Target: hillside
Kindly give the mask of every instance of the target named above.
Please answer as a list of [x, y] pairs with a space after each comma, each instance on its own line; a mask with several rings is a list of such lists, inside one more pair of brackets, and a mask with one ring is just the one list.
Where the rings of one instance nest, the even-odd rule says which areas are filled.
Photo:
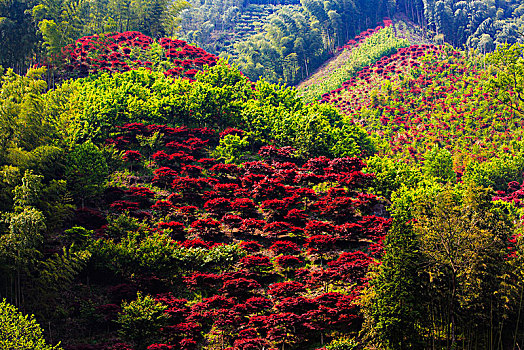
[[[376, 25], [376, 20], [403, 7], [411, 17], [426, 18], [415, 1], [359, 1], [348, 3], [312, 0], [290, 5], [237, 3], [241, 7], [278, 6], [263, 26], [252, 24], [266, 16], [246, 15], [243, 29], [233, 35], [244, 73], [237, 66], [184, 41], [160, 35], [167, 30], [137, 19], [126, 24], [150, 31], [152, 36], [136, 31], [101, 33], [80, 20], [74, 32], [95, 31], [63, 47], [48, 45], [47, 49], [61, 52], [23, 75], [6, 68], [0, 81], [0, 343], [1, 349], [46, 350], [289, 350], [517, 349], [523, 341], [524, 249], [522, 227], [524, 190], [524, 150], [522, 140], [524, 101], [524, 45], [502, 45], [491, 54], [433, 44], [428, 38], [442, 42], [440, 33], [429, 34], [399, 14]], [[209, 2], [181, 12], [186, 5], [179, 1], [164, 20], [174, 25], [185, 13], [202, 19], [195, 31], [227, 33], [232, 3]], [[56, 9], [49, 4], [35, 8], [44, 42], [53, 43], [64, 24], [44, 18]], [[370, 27], [345, 45], [309, 79], [305, 77], [360, 28]], [[260, 72], [279, 84], [247, 77]], [[511, 22], [514, 14], [499, 13], [499, 22]], [[442, 10], [453, 3], [436, 2], [439, 22]], [[163, 4], [158, 3], [150, 11], [161, 17]], [[105, 21], [124, 26], [125, 17]], [[147, 17], [138, 3], [129, 8]], [[298, 90], [284, 86], [303, 80]], [[517, 10], [509, 1], [505, 8]]]
[[363, 68], [373, 64], [381, 58], [390, 55], [400, 48], [415, 44], [425, 44], [429, 41], [422, 36], [421, 29], [401, 16], [397, 16], [393, 20], [385, 19], [383, 25], [363, 32], [347, 42], [344, 46], [338, 48], [336, 56], [327, 61], [314, 73], [305, 80], [299, 83], [297, 87], [299, 94], [305, 101], [310, 102], [321, 99], [322, 95], [338, 88], [342, 86], [342, 83], [354, 76]]
[[519, 153], [522, 134], [521, 116], [505, 104], [498, 103], [495, 91], [489, 87], [490, 74], [481, 68], [485, 63], [450, 48], [424, 45], [414, 45], [382, 59], [359, 72], [357, 76], [343, 83], [342, 87], [324, 95], [322, 99], [322, 103], [330, 103], [365, 127], [368, 132], [382, 140], [381, 154], [418, 162], [423, 159], [425, 153], [434, 147], [445, 148], [452, 152], [455, 158], [456, 169], [460, 171], [469, 157], [479, 160], [485, 160], [505, 154]]
[[[196, 349], [288, 347], [313, 349], [358, 333], [362, 320], [356, 299], [367, 283], [366, 272], [380, 255], [390, 220], [384, 217], [384, 199], [366, 192], [374, 177], [362, 172], [364, 164], [356, 155], [373, 152], [364, 130], [350, 125], [331, 126], [329, 120], [339, 116], [330, 106], [304, 105], [291, 90], [261, 81], [255, 84], [222, 61], [200, 72], [183, 76], [163, 71], [163, 55], [144, 67], [136, 66], [97, 72], [99, 62], [81, 52], [72, 59], [71, 71], [89, 75], [46, 90], [43, 67], [19, 77], [10, 70], [4, 77], [1, 94], [13, 114], [0, 116], [13, 124], [2, 123], [3, 146], [0, 150], [4, 180], [1, 187], [2, 211], [8, 219], [0, 237], [0, 260], [2, 296], [22, 310], [35, 314], [50, 342], [61, 340], [63, 349]], [[124, 63], [132, 58], [121, 55], [127, 47], [132, 54], [134, 38], [141, 43], [139, 50], [151, 50], [155, 43], [145, 37], [122, 32], [119, 46], [111, 47], [112, 53], [120, 53]], [[168, 62], [193, 69], [192, 46], [177, 41], [180, 62]], [[81, 50], [108, 50], [107, 46], [95, 47], [98, 38], [89, 37], [77, 41]], [[19, 339], [5, 339], [0, 331], [0, 338], [10, 349]], [[20, 249], [24, 249], [19, 260], [10, 259]], [[272, 119], [277, 112], [284, 118]], [[17, 99], [20, 87], [25, 93]]]

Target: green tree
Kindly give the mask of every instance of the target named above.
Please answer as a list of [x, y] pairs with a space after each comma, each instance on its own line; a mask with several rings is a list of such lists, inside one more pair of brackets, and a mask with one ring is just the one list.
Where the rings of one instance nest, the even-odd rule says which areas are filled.
[[440, 149], [437, 147], [426, 153], [424, 162], [423, 169], [425, 175], [436, 179], [443, 182], [456, 182], [456, 175], [453, 169], [453, 160], [451, 152], [445, 149]]
[[249, 145], [248, 136], [242, 137], [238, 135], [229, 134], [220, 140], [218, 145], [212, 155], [217, 159], [222, 160], [226, 163], [239, 163], [243, 154], [244, 154]]
[[500, 102], [511, 108], [514, 112], [520, 115], [524, 115], [523, 109], [524, 101], [524, 44], [518, 44], [510, 45], [506, 44], [498, 47], [496, 51], [489, 55], [487, 59], [497, 74], [490, 79], [488, 86], [489, 90], [493, 93], [495, 98]]
[[60, 350], [59, 345], [54, 346], [46, 344], [42, 331], [33, 316], [24, 315], [18, 311], [16, 307], [8, 303], [7, 303], [5, 299], [0, 303], [0, 349], [6, 349], [29, 350]]
[[420, 253], [420, 243], [413, 226], [414, 204], [420, 196], [427, 192], [433, 192], [439, 190], [435, 184], [426, 182], [417, 188], [408, 188], [404, 186], [392, 196], [393, 205], [391, 210], [393, 222], [385, 242], [385, 254], [380, 265], [372, 276], [370, 287], [364, 295], [364, 312], [366, 320], [365, 328], [369, 339], [386, 349], [413, 349], [422, 348], [423, 340], [420, 330], [425, 323], [425, 312], [424, 307], [427, 300], [427, 295], [423, 282], [424, 278], [422, 268], [424, 264], [424, 257]]
[[91, 252], [84, 250], [73, 251], [73, 247], [69, 248], [63, 247], [60, 254], [57, 253], [50, 257], [37, 263], [32, 271], [31, 278], [30, 292], [25, 303], [32, 306], [36, 314], [43, 320], [51, 320], [62, 319], [67, 316], [66, 308], [61, 306], [67, 303], [67, 298], [62, 295], [64, 290], [69, 290], [75, 279], [87, 264], [91, 256]]
[[[420, 243], [420, 250], [427, 261], [425, 271], [429, 276], [428, 291], [431, 297], [431, 305], [429, 319], [433, 320], [432, 328], [434, 333], [442, 332], [450, 349], [457, 345], [459, 334], [469, 344], [483, 344], [485, 348], [497, 344], [493, 334], [501, 334], [504, 326], [504, 313], [502, 299], [496, 296], [501, 294], [500, 278], [510, 270], [507, 261], [507, 242], [513, 232], [513, 218], [505, 207], [492, 201], [493, 191], [474, 186], [464, 188], [448, 186], [438, 193], [422, 196], [416, 204], [416, 213], [417, 221], [414, 228]], [[486, 309], [485, 305], [490, 305], [490, 310]]]
[[67, 162], [65, 176], [66, 176], [68, 185], [72, 192], [81, 199], [82, 207], [86, 199], [94, 200], [102, 192], [104, 184], [108, 174], [108, 168], [106, 160], [102, 152], [90, 140], [82, 144], [74, 145], [67, 158]]
[[31, 1], [18, 0], [14, 1], [0, 1], [0, 43], [3, 47], [0, 51], [0, 66], [12, 68], [16, 73], [21, 74], [26, 70], [31, 63], [30, 56], [35, 52], [38, 39], [36, 33], [36, 29], [31, 17], [27, 12], [30, 11]]
[[2, 260], [1, 267], [6, 278], [5, 283], [11, 287], [13, 291], [12, 297], [16, 305], [20, 305], [23, 299], [22, 279], [28, 272], [31, 266], [38, 257], [43, 241], [43, 234], [46, 228], [45, 219], [42, 213], [36, 209], [32, 208], [24, 208], [22, 212], [5, 214], [4, 220], [8, 227], [8, 232], [0, 236], [0, 260]]
[[63, 0], [41, 0], [32, 8], [32, 14], [35, 22], [44, 39], [44, 45], [51, 61], [56, 64], [59, 63], [58, 58], [61, 53], [61, 49], [81, 36], [84, 23], [84, 19], [82, 14], [88, 3], [87, 1]]
[[139, 292], [136, 300], [129, 302], [124, 302], [122, 306], [122, 311], [119, 315], [116, 321], [120, 326], [119, 332], [124, 338], [134, 342], [139, 350], [145, 349], [145, 347], [159, 337], [160, 328], [164, 325], [168, 317], [164, 312], [167, 307], [156, 301], [149, 295], [144, 296]]
[[51, 118], [47, 112], [44, 94], [47, 84], [41, 77], [45, 72], [45, 68], [29, 69], [25, 76], [16, 75], [13, 70], [8, 70], [2, 77], [0, 88], [0, 99], [1, 103], [0, 114], [0, 161], [4, 163], [8, 161], [15, 162], [17, 152], [22, 154], [46, 143], [55, 136], [55, 130], [52, 124]]

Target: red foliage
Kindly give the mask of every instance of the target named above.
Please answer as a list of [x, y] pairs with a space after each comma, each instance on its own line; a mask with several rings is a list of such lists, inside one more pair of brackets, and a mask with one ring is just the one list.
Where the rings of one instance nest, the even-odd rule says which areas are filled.
[[167, 200], [158, 200], [155, 204], [151, 206], [152, 209], [160, 212], [165, 213], [173, 209], [174, 207], [173, 203]]
[[171, 230], [171, 237], [173, 238], [180, 239], [184, 237], [185, 233], [185, 228], [184, 224], [175, 221], [172, 221], [168, 222], [159, 222], [158, 225], [160, 229], [167, 229]]
[[136, 162], [140, 160], [142, 156], [138, 151], [129, 150], [125, 152], [122, 158], [124, 161], [129, 162]]
[[173, 345], [164, 344], [160, 344], [156, 343], [157, 344], [152, 344], [146, 348], [148, 349], [146, 350], [177, 350], [177, 347]]
[[254, 234], [256, 230], [263, 230], [266, 223], [264, 220], [261, 220], [249, 218], [250, 219], [244, 219], [241, 226], [240, 230], [246, 233], [250, 234]]
[[227, 135], [236, 135], [242, 137], [245, 133], [245, 131], [240, 129], [228, 127], [223, 131], [219, 134], [220, 138], [224, 138]]
[[177, 172], [176, 172], [170, 168], [166, 167], [157, 168], [154, 172], [155, 177], [152, 179], [152, 183], [158, 186], [165, 187], [172, 183], [173, 180], [178, 176]]
[[308, 217], [308, 216], [305, 211], [306, 210], [294, 209], [290, 209], [284, 218], [284, 220], [288, 221], [294, 225], [297, 226], [304, 226]]
[[296, 227], [289, 223], [285, 222], [274, 222], [268, 224], [264, 226], [264, 232], [267, 236], [271, 237], [294, 236], [300, 236], [304, 231], [300, 228]]
[[240, 174], [240, 169], [234, 164], [224, 164], [220, 163], [215, 165], [210, 168], [210, 172], [219, 175], [227, 176], [231, 176]]
[[184, 277], [184, 281], [189, 288], [195, 290], [195, 289], [204, 290], [212, 290], [217, 289], [223, 282], [222, 277], [218, 275], [210, 273], [205, 273], [195, 272], [189, 276]]
[[[138, 59], [132, 59], [130, 55], [133, 50], [147, 53], [154, 39], [138, 32], [124, 32], [122, 33], [109, 33], [102, 36], [96, 35], [83, 37], [77, 40], [72, 44], [66, 46], [62, 51], [66, 71], [73, 72], [77, 75], [84, 76], [97, 73], [101, 71], [110, 73], [121, 72], [142, 67], [149, 69], [153, 69], [153, 63], [148, 61], [142, 61]], [[184, 76], [191, 78], [205, 65], [212, 66], [216, 64], [217, 57], [206, 52], [202, 49], [189, 45], [185, 41], [162, 38], [158, 42], [165, 51], [164, 56], [160, 59], [170, 62], [170, 68], [163, 73], [168, 77]]]
[[193, 231], [197, 233], [202, 237], [209, 238], [213, 238], [217, 236], [220, 232], [220, 222], [216, 220], [212, 219], [199, 219], [190, 224]]
[[372, 259], [367, 255], [359, 250], [355, 252], [343, 252], [337, 260], [328, 263], [329, 269], [327, 272], [332, 278], [347, 282], [356, 282], [361, 283], [365, 281], [365, 276], [368, 270], [368, 266], [372, 263]]
[[254, 217], [256, 214], [257, 209], [254, 202], [251, 199], [247, 198], [237, 198], [231, 201], [231, 209], [236, 212], [237, 212], [243, 217], [248, 217], [246, 218]]
[[289, 241], [275, 241], [270, 247], [269, 249], [276, 255], [281, 254], [297, 254], [301, 251], [300, 250], [297, 244], [293, 242]]
[[231, 210], [231, 202], [229, 199], [225, 198], [216, 198], [208, 201], [204, 204], [204, 209], [209, 213], [216, 216], [222, 216], [227, 212]]
[[277, 265], [284, 269], [287, 269], [296, 268], [302, 264], [304, 262], [299, 258], [295, 256], [283, 255], [277, 257], [276, 260]]
[[333, 236], [327, 235], [316, 235], [307, 238], [304, 246], [310, 252], [319, 252], [321, 253], [333, 249], [336, 240]]
[[262, 245], [255, 241], [244, 241], [240, 243], [240, 247], [250, 253], [259, 252], [262, 247]]
[[243, 220], [241, 216], [235, 215], [227, 214], [222, 217], [221, 222], [227, 227], [231, 229], [238, 229], [242, 226]]
[[221, 292], [228, 296], [247, 298], [253, 294], [254, 290], [259, 288], [262, 286], [258, 282], [252, 279], [240, 278], [232, 279], [224, 281], [223, 285], [219, 292]]
[[243, 257], [240, 261], [240, 265], [245, 268], [250, 270], [257, 271], [265, 271], [271, 268], [272, 268], [272, 264], [269, 258], [265, 256], [250, 255]]
[[332, 234], [335, 230], [335, 226], [329, 222], [320, 221], [316, 220], [311, 220], [307, 222], [305, 229], [305, 233], [311, 236], [323, 234]]
[[274, 297], [279, 298], [289, 297], [305, 292], [304, 285], [298, 282], [292, 281], [288, 282], [284, 282], [276, 283], [269, 285], [268, 290], [268, 294]]
[[182, 246], [186, 248], [204, 248], [208, 249], [212, 246], [210, 244], [199, 239], [195, 239], [191, 240], [187, 240], [180, 244]]

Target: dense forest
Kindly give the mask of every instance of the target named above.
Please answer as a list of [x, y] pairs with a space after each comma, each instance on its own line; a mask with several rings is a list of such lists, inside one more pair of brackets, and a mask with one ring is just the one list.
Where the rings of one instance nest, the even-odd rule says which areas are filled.
[[517, 1], [318, 1], [127, 1], [11, 0], [0, 2], [0, 349], [75, 350], [176, 350], [520, 349], [524, 341], [524, 248], [522, 232], [524, 213], [524, 5]]

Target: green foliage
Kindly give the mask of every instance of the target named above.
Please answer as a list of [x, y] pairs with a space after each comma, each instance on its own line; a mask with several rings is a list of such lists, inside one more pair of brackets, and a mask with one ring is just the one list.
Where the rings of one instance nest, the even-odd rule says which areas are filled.
[[524, 44], [515, 44], [510, 46], [506, 44], [498, 47], [496, 51], [489, 55], [487, 59], [492, 66], [496, 73], [489, 81], [488, 88], [495, 93], [495, 98], [501, 103], [510, 107], [510, 109], [521, 116], [523, 115], [522, 108], [524, 104]]
[[[217, 65], [196, 75], [196, 82], [190, 83], [186, 80], [166, 78], [163, 74], [139, 70], [112, 76], [106, 75], [77, 80], [74, 84], [76, 91], [70, 102], [70, 108], [74, 113], [69, 130], [71, 140], [88, 140], [102, 141], [109, 137], [111, 129], [116, 125], [138, 122], [218, 128], [239, 127], [249, 132], [249, 140], [238, 140], [239, 144], [230, 136], [220, 147], [220, 156], [231, 160], [233, 148], [241, 151], [240, 144], [249, 141], [250, 146], [272, 143], [282, 146], [293, 146], [303, 155], [319, 155], [346, 156], [375, 153], [374, 144], [364, 130], [348, 120], [343, 120], [338, 112], [330, 106], [316, 104], [304, 105], [292, 89], [259, 81], [253, 90], [250, 82], [234, 67], [221, 60]], [[68, 177], [68, 181], [76, 181], [74, 177]]]
[[[428, 283], [430, 297], [437, 305], [436, 313], [445, 320], [442, 324], [432, 326], [446, 328], [447, 338], [452, 347], [458, 342], [456, 338], [459, 333], [472, 334], [467, 341], [473, 343], [490, 343], [491, 332], [502, 332], [505, 320], [503, 306], [500, 299], [492, 297], [500, 293], [499, 277], [507, 273], [509, 267], [505, 260], [508, 253], [507, 244], [513, 230], [513, 218], [496, 203], [492, 201], [493, 192], [479, 187], [468, 186], [462, 189], [453, 188], [449, 186], [435, 196], [425, 196], [416, 206], [417, 221], [414, 228], [419, 237], [421, 253], [425, 255], [428, 264], [426, 270], [430, 278]], [[487, 318], [497, 327], [493, 328], [484, 323]], [[489, 311], [478, 306], [492, 303]]]
[[111, 76], [107, 74], [75, 81], [74, 86], [76, 90], [75, 97], [70, 101], [72, 108], [79, 109], [76, 119], [70, 130], [73, 139], [85, 140], [90, 138], [100, 140], [108, 136], [108, 131], [115, 125], [136, 122], [180, 124], [191, 126], [204, 126], [213, 127], [231, 125], [239, 122], [239, 115], [242, 103], [250, 94], [250, 85], [237, 69], [229, 67], [226, 62], [219, 62], [218, 65], [203, 73], [196, 75], [197, 83], [191, 83], [185, 79], [171, 79], [158, 72], [153, 73], [144, 69], [131, 71], [121, 74]]
[[[426, 347], [432, 340], [441, 338], [452, 346], [457, 343], [459, 336], [467, 344], [489, 344], [492, 333], [497, 337], [512, 331], [515, 325], [506, 325], [503, 298], [507, 286], [500, 285], [500, 278], [508, 273], [511, 268], [505, 257], [508, 253], [507, 242], [513, 231], [514, 210], [492, 201], [493, 192], [476, 186], [446, 185], [424, 181], [414, 188], [403, 187], [392, 195], [393, 206], [392, 210], [393, 226], [386, 239], [383, 262], [373, 275], [369, 290], [364, 293], [363, 304], [369, 338], [375, 343], [389, 349], [400, 349], [412, 347]], [[424, 339], [424, 328], [430, 331], [431, 337]], [[481, 306], [491, 304], [490, 310]]]
[[90, 141], [88, 141], [78, 145], [74, 145], [67, 158], [67, 163], [65, 173], [68, 183], [68, 185], [72, 192], [82, 200], [82, 204], [88, 198], [91, 200], [96, 199], [103, 189], [102, 186], [105, 182], [108, 175], [108, 167], [105, 159], [99, 148]]
[[[6, 275], [6, 280], [0, 281], [10, 287], [9, 293], [16, 306], [20, 304], [24, 298], [25, 291], [21, 283], [20, 276], [26, 276], [34, 265], [40, 254], [39, 250], [41, 249], [44, 238], [44, 232], [46, 228], [44, 216], [41, 212], [34, 208], [25, 207], [22, 212], [4, 214], [3, 220], [7, 224], [8, 228], [6, 233], [0, 235], [0, 270], [5, 277]], [[10, 283], [7, 278], [9, 275]], [[17, 275], [16, 283], [14, 282]]]
[[59, 179], [63, 176], [65, 165], [65, 153], [63, 149], [59, 147], [51, 145], [43, 145], [34, 149], [28, 154], [27, 163], [27, 168], [32, 169], [35, 173], [43, 176], [45, 181], [49, 181]]
[[[173, 248], [174, 245], [167, 235], [152, 234], [149, 239], [139, 239], [138, 235], [129, 234], [129, 237], [125, 237], [118, 243], [112, 240], [106, 241], [99, 240], [93, 241], [88, 250], [92, 253], [94, 264], [101, 270], [106, 269], [124, 275], [130, 275], [150, 268], [147, 264], [151, 262], [155, 264], [151, 266], [151, 271], [154, 272], [170, 273], [178, 268], [174, 265]], [[146, 249], [150, 255], [146, 258]]]
[[238, 135], [228, 134], [220, 140], [218, 145], [213, 153], [214, 157], [219, 160], [222, 160], [226, 163], [239, 163], [243, 154], [244, 154], [246, 150], [249, 145], [248, 136], [244, 136], [242, 137]]
[[85, 229], [84, 227], [75, 226], [71, 228], [64, 231], [64, 237], [67, 242], [77, 247], [83, 248], [87, 243], [89, 239], [93, 234], [93, 231]]
[[196, 268], [211, 271], [215, 270], [219, 271], [229, 268], [246, 254], [237, 244], [212, 247], [212, 249], [182, 247], [172, 240], [167, 233], [150, 233], [144, 236], [130, 231], [127, 236], [123, 237], [120, 242], [99, 240], [93, 242], [89, 249], [100, 268], [114, 269], [125, 276], [140, 273], [154, 273], [160, 276], [171, 276], [193, 270]]
[[3, 212], [12, 210], [13, 204], [13, 191], [16, 185], [20, 182], [21, 178], [20, 169], [16, 167], [6, 165], [1, 168], [0, 173], [1, 182], [0, 183], [0, 211]]
[[15, 208], [29, 207], [33, 207], [37, 206], [38, 199], [43, 186], [42, 182], [43, 176], [39, 175], [34, 175], [32, 171], [26, 171], [22, 180], [22, 185], [16, 186], [13, 192], [14, 194], [14, 200]]
[[426, 153], [424, 157], [424, 161], [423, 170], [425, 176], [432, 177], [442, 182], [452, 182], [452, 183], [456, 181], [456, 175], [453, 169], [453, 161], [451, 152], [445, 149], [434, 148]]
[[358, 343], [355, 339], [351, 338], [344, 337], [344, 338], [335, 339], [325, 346], [326, 349], [333, 350], [352, 350], [357, 349], [359, 344]]
[[148, 231], [147, 225], [141, 222], [137, 219], [125, 214], [122, 214], [118, 216], [108, 216], [108, 222], [106, 231], [110, 238], [125, 237], [131, 235], [131, 234], [146, 235]]
[[16, 186], [13, 191], [14, 211], [22, 210], [27, 207], [34, 207], [41, 211], [46, 218], [48, 229], [50, 231], [57, 228], [69, 217], [73, 207], [70, 203], [71, 201], [67, 193], [66, 185], [66, 181], [62, 180], [52, 180], [45, 184], [41, 181], [45, 178], [41, 175], [34, 175], [32, 170], [27, 170], [21, 180], [21, 184]]
[[376, 155], [366, 160], [367, 167], [366, 171], [375, 174], [375, 178], [372, 186], [376, 193], [381, 195], [387, 198], [391, 198], [392, 194], [404, 185], [409, 188], [414, 187], [421, 181], [423, 177], [419, 167], [417, 166], [412, 166], [404, 162], [399, 162], [387, 157], [381, 157]]
[[424, 18], [426, 26], [436, 34], [435, 39], [445, 40], [456, 46], [466, 45], [471, 48], [476, 49], [484, 53], [495, 45], [507, 43], [515, 43], [519, 38], [519, 28], [522, 24], [522, 10], [521, 2], [512, 0], [503, 2], [491, 1], [474, 1], [470, 2], [457, 0], [445, 1], [424, 0], [416, 1], [406, 1], [406, 6], [412, 7], [411, 16], [414, 21], [418, 15], [420, 19]]
[[30, 17], [25, 14], [30, 9], [31, 3], [28, 1], [2, 1], [0, 4], [0, 43], [2, 43], [2, 49], [0, 52], [0, 66], [13, 68], [19, 74], [27, 69], [30, 64], [29, 57], [36, 48], [37, 44], [37, 40], [36, 29]]
[[43, 241], [43, 234], [46, 228], [45, 223], [45, 219], [42, 213], [38, 210], [34, 208], [25, 208], [18, 213], [12, 213], [6, 214], [4, 219], [8, 225], [9, 229], [9, 233], [0, 236], [2, 248], [7, 250], [7, 254], [14, 259], [16, 258], [15, 264], [21, 264], [25, 258], [30, 258], [39, 247]]
[[512, 181], [523, 182], [524, 164], [524, 158], [521, 152], [517, 153], [518, 154], [504, 156], [484, 162], [472, 161], [467, 165], [462, 179], [464, 183], [473, 183], [479, 186], [486, 187], [490, 187], [496, 190], [507, 190], [507, 184]]
[[136, 300], [122, 303], [122, 311], [118, 316], [117, 322], [120, 326], [119, 332], [124, 339], [129, 340], [136, 344], [139, 350], [145, 349], [147, 345], [155, 341], [159, 336], [160, 328], [166, 324], [168, 317], [164, 312], [167, 306], [155, 301], [151, 296], [138, 293]]
[[[47, 95], [43, 94], [48, 84], [41, 78], [45, 72], [45, 68], [29, 69], [25, 76], [16, 75], [10, 68], [2, 77], [0, 84], [0, 100], [2, 104], [0, 111], [0, 162], [4, 164], [7, 160], [11, 163], [16, 163], [16, 154], [20, 153], [25, 160], [25, 153], [50, 142], [54, 138], [56, 130], [55, 125], [55, 119], [51, 112], [52, 107], [48, 105]], [[20, 164], [26, 167], [27, 164]]]
[[223, 271], [228, 269], [232, 266], [243, 257], [247, 254], [242, 250], [238, 244], [229, 244], [227, 245], [218, 245], [214, 247], [207, 251], [202, 261], [202, 267], [209, 269]]
[[235, 43], [235, 51], [238, 55], [236, 62], [244, 73], [254, 81], [262, 77], [273, 83], [282, 83], [286, 85], [292, 85], [304, 78], [326, 58], [327, 48], [323, 45], [321, 29], [315, 26], [311, 18], [307, 17], [299, 8], [291, 7], [284, 7], [268, 18], [268, 21], [264, 28], [265, 32], [252, 36], [248, 40]]
[[341, 46], [361, 29], [365, 29], [379, 22], [388, 13], [388, 2], [383, 0], [369, 1], [323, 1], [313, 0], [303, 1], [291, 0], [272, 2], [261, 0], [249, 2], [211, 0], [202, 5], [198, 3], [182, 13], [182, 36], [190, 42], [194, 42], [212, 53], [220, 53], [220, 57], [233, 57], [244, 73], [254, 81], [261, 77], [273, 83], [282, 83], [289, 86], [297, 83], [313, 73], [328, 56], [336, 52], [336, 47]]
[[402, 349], [420, 346], [421, 338], [419, 331], [421, 326], [424, 322], [424, 301], [427, 300], [420, 269], [423, 264], [424, 260], [419, 251], [420, 243], [413, 229], [414, 205], [418, 198], [427, 193], [438, 191], [438, 185], [426, 182], [417, 187], [411, 188], [404, 186], [392, 195], [393, 204], [391, 211], [393, 223], [385, 242], [385, 254], [380, 265], [370, 282], [370, 289], [367, 290], [363, 299], [364, 303], [363, 307], [366, 320], [365, 328], [371, 341], [387, 349]]
[[59, 345], [53, 346], [47, 344], [43, 336], [42, 331], [33, 316], [24, 315], [18, 311], [16, 307], [8, 303], [4, 298], [0, 304], [0, 348], [5, 349], [30, 350], [60, 350]]
[[38, 313], [47, 319], [60, 318], [67, 315], [60, 307], [62, 301], [61, 294], [65, 290], [69, 290], [74, 280], [87, 264], [91, 256], [90, 251], [73, 251], [73, 248], [69, 248], [63, 247], [61, 255], [57, 253], [50, 257], [37, 263], [36, 270], [38, 273], [32, 279], [31, 293], [29, 297], [31, 305], [39, 305], [38, 309]]
[[177, 29], [179, 21], [178, 14], [190, 5], [184, 0], [179, 0], [171, 2], [164, 0], [131, 1], [121, 0], [104, 1], [40, 0], [33, 3], [32, 16], [43, 38], [43, 46], [47, 52], [49, 60], [58, 64], [57, 58], [60, 56], [62, 48], [83, 36], [117, 31], [121, 32], [130, 31], [139, 31], [146, 35], [154, 37], [161, 37], [167, 35], [173, 36]]

